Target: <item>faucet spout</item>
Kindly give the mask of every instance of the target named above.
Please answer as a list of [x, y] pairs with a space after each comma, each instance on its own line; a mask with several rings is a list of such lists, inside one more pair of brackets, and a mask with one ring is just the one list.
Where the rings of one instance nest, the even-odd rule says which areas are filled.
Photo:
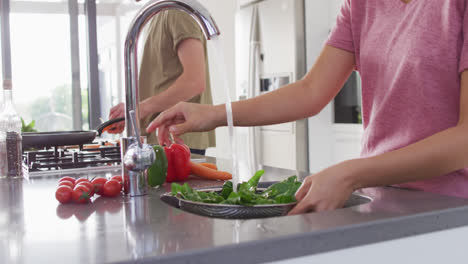
[[[139, 36], [145, 24], [155, 15], [161, 11], [168, 9], [177, 9], [185, 12], [195, 19], [200, 26], [207, 40], [220, 34], [217, 26], [210, 14], [201, 4], [194, 0], [150, 0], [139, 12], [134, 19], [129, 29], [125, 43], [125, 97], [126, 136], [121, 141], [122, 171], [122, 175], [124, 183], [124, 192], [131, 196], [136, 196], [145, 195], [147, 191], [146, 184], [146, 170], [154, 161], [155, 156], [152, 147], [146, 144], [141, 144], [140, 125], [138, 77], [137, 49]], [[131, 146], [132, 142], [138, 143]], [[132, 125], [131, 119], [135, 121]]]
[[[195, 0], [152, 0], [143, 7], [138, 13], [134, 19], [130, 27], [126, 38], [125, 47], [125, 75], [126, 113], [126, 133], [127, 137], [135, 136], [138, 137], [141, 135], [135, 135], [130, 119], [130, 111], [134, 110], [137, 122], [140, 120], [139, 109], [138, 75], [137, 50], [139, 36], [144, 26], [151, 18], [162, 10], [171, 9], [177, 9], [187, 13], [196, 20], [207, 40], [208, 40], [220, 34], [219, 30], [208, 10]], [[136, 123], [139, 129], [139, 122]]]

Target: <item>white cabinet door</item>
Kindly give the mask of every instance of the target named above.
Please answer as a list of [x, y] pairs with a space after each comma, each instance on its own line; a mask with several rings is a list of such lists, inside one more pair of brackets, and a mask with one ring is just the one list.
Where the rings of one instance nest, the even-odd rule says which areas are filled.
[[452, 229], [404, 238], [366, 245], [322, 253], [314, 255], [301, 257], [269, 263], [276, 264], [285, 264], [306, 263], [310, 264], [333, 263], [385, 264], [408, 263], [440, 264], [438, 263], [463, 264], [467, 263], [466, 256], [466, 243], [468, 232], [468, 226]]

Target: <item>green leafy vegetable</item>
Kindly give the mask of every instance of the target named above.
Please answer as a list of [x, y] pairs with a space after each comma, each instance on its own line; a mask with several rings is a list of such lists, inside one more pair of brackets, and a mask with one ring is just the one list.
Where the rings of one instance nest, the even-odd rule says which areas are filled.
[[281, 182], [272, 185], [262, 192], [257, 191], [257, 186], [264, 171], [259, 169], [249, 181], [241, 183], [237, 187], [237, 193], [233, 189], [233, 184], [231, 181], [227, 181], [223, 186], [221, 192], [212, 192], [194, 191], [186, 182], [183, 186], [176, 183], [172, 183], [171, 192], [173, 196], [178, 196], [184, 199], [198, 202], [240, 205], [250, 206], [264, 204], [271, 204], [290, 203], [295, 202], [295, 194], [302, 182], [297, 181], [297, 176], [292, 176]]
[[223, 186], [221, 193], [221, 196], [225, 199], [227, 199], [229, 196], [233, 191], [233, 183], [231, 181], [227, 181]]
[[255, 192], [256, 190], [256, 188], [261, 177], [265, 172], [264, 170], [258, 170], [254, 175], [249, 181], [241, 183], [238, 187], [237, 190], [238, 192], [242, 191]]
[[27, 125], [26, 124], [22, 117], [21, 119], [22, 124], [21, 131], [22, 132], [36, 132], [38, 131], [34, 128], [35, 126], [35, 122], [34, 120], [32, 121]]
[[274, 184], [267, 188], [261, 195], [265, 198], [275, 198], [282, 194], [289, 193], [293, 192], [294, 194], [300, 186], [302, 184], [301, 183], [297, 181], [297, 177], [296, 176], [292, 176], [285, 180], [285, 181]]

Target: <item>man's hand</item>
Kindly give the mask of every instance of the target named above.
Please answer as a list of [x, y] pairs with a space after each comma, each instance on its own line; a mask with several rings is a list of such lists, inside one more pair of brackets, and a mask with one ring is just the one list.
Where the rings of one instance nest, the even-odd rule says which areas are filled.
[[[123, 103], [119, 103], [119, 104], [111, 108], [109, 115], [109, 119], [112, 119], [121, 117], [125, 117], [125, 104]], [[123, 132], [125, 128], [125, 123], [126, 122], [122, 121], [112, 125], [107, 131], [108, 133], [113, 134], [118, 134]]]

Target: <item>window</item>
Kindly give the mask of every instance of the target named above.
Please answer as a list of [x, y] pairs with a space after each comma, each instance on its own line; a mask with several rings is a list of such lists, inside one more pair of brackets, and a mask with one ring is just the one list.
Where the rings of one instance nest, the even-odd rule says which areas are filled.
[[36, 128], [40, 131], [73, 130], [72, 114], [70, 44], [69, 16], [65, 14], [55, 14], [11, 13], [10, 18], [12, 73], [14, 84], [14, 100], [17, 111], [26, 121], [36, 120]]
[[[10, 34], [12, 65], [12, 71], [14, 90], [14, 101], [19, 114], [28, 122], [35, 120], [37, 130], [42, 131], [50, 131], [90, 129], [89, 120], [101, 119], [106, 121], [110, 107], [124, 100], [124, 68], [123, 64], [124, 42], [128, 28], [135, 14], [143, 4], [120, 0], [96, 0], [96, 17], [92, 18], [96, 20], [96, 28], [87, 28], [84, 0], [10, 0]], [[97, 102], [100, 106], [98, 111], [89, 112], [89, 77], [88, 53], [89, 49], [87, 41], [89, 32], [97, 34], [97, 59], [93, 58], [97, 66], [97, 72], [92, 72], [93, 76], [98, 76], [99, 97]], [[70, 17], [77, 15], [70, 13], [68, 3], [78, 4], [77, 16], [78, 30], [77, 36], [70, 27]], [[73, 87], [81, 87], [81, 107], [77, 107], [79, 101]], [[73, 49], [71, 40], [80, 42]], [[77, 128], [77, 117], [81, 119]], [[80, 74], [78, 79], [75, 74]]]
[[[81, 120], [81, 114], [77, 116], [73, 114], [77, 99], [72, 96], [73, 81], [72, 76], [72, 60], [70, 22], [70, 16], [68, 8], [68, 0], [32, 0], [28, 1], [20, 0], [10, 0], [10, 36], [12, 64], [12, 75], [14, 90], [14, 100], [18, 113], [28, 122], [36, 120], [36, 129], [40, 131], [57, 131], [82, 129], [81, 123], [87, 123]], [[78, 48], [85, 49], [85, 43]], [[87, 86], [82, 93], [86, 95]], [[88, 98], [83, 98], [86, 105]], [[83, 70], [73, 70], [79, 73]], [[76, 120], [81, 121], [76, 124]]]

